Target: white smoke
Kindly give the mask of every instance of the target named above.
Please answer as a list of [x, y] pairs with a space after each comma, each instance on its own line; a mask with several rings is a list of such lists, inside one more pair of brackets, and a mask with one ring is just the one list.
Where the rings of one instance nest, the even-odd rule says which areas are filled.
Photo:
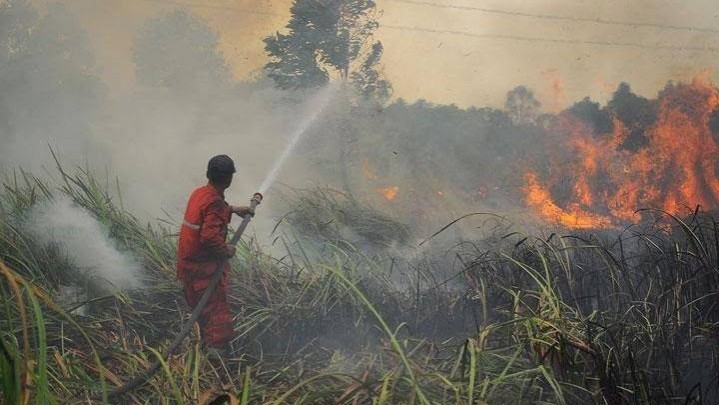
[[124, 289], [134, 287], [139, 284], [137, 277], [140, 267], [136, 260], [119, 251], [110, 238], [109, 231], [89, 212], [73, 203], [69, 198], [65, 197], [49, 202], [37, 205], [30, 210], [25, 226], [28, 232], [40, 242], [47, 245], [54, 244], [58, 245], [77, 268], [95, 285], [104, 286], [110, 285], [114, 288]]

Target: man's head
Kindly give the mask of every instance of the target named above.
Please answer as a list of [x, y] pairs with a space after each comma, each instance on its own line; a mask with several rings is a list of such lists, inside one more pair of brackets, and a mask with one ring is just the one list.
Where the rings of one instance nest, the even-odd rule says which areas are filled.
[[213, 157], [209, 160], [206, 175], [211, 184], [217, 187], [224, 189], [230, 186], [235, 169], [234, 163], [230, 157], [226, 155], [218, 155]]

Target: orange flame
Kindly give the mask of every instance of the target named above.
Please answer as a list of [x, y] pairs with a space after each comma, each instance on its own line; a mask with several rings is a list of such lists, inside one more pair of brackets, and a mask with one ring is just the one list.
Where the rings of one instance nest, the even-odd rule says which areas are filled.
[[[573, 228], [593, 228], [606, 227], [633, 219], [636, 209], [654, 207], [673, 213], [700, 205], [706, 209], [719, 208], [719, 140], [714, 138], [709, 122], [712, 113], [719, 105], [719, 93], [715, 87], [703, 80], [696, 79], [691, 83], [668, 86], [662, 93], [658, 101], [658, 114], [656, 122], [643, 133], [648, 143], [634, 152], [622, 147], [631, 133], [625, 124], [615, 118], [613, 134], [595, 134], [582, 122], [563, 113], [559, 120], [560, 129], [569, 139], [565, 147], [575, 158], [559, 177], [540, 180], [535, 172], [526, 173], [524, 190], [526, 203], [545, 219]], [[550, 192], [553, 186], [568, 183], [570, 187], [563, 203], [558, 204]], [[552, 167], [558, 167], [558, 162], [551, 162]]]
[[576, 229], [585, 229], [611, 227], [612, 223], [611, 218], [599, 216], [582, 210], [577, 206], [574, 206], [572, 211], [565, 210], [559, 207], [553, 200], [549, 192], [539, 184], [536, 173], [529, 172], [525, 174], [525, 190], [527, 204], [532, 207], [544, 218], [568, 227]]
[[399, 189], [396, 185], [391, 187], [383, 188], [378, 188], [377, 191], [379, 193], [383, 196], [389, 201], [391, 201], [395, 199], [397, 195]]

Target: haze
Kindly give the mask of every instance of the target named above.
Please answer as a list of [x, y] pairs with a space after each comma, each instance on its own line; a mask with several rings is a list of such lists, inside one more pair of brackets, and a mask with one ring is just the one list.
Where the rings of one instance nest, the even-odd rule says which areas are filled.
[[[377, 0], [378, 9], [383, 11], [377, 36], [385, 46], [383, 61], [385, 72], [394, 89], [393, 97], [413, 101], [421, 98], [438, 103], [454, 103], [460, 106], [501, 106], [507, 91], [519, 84], [525, 84], [536, 93], [546, 111], [555, 112], [586, 96], [604, 102], [622, 81], [629, 82], [638, 94], [653, 98], [668, 80], [686, 80], [698, 74], [714, 74], [719, 55], [716, 49], [719, 33], [643, 26], [631, 26], [508, 15], [469, 9], [478, 8], [531, 14], [634, 23], [718, 29], [719, 4], [709, 0], [693, 0], [678, 2], [650, 0], [619, 1], [533, 0], [432, 0], [433, 7], [421, 1]], [[215, 0], [209, 1], [131, 0], [127, 1], [74, 0], [62, 2], [77, 15], [84, 29], [89, 32], [103, 77], [112, 94], [121, 94], [133, 88], [132, 42], [138, 31], [148, 19], [183, 6], [207, 20], [220, 36], [220, 48], [238, 80], [250, 78], [267, 62], [261, 38], [283, 28], [289, 15], [290, 0]], [[446, 30], [482, 35], [515, 36], [531, 38], [641, 44], [650, 46], [706, 48], [706, 51], [655, 49], [641, 47], [576, 44], [477, 37], [421, 31], [413, 29]], [[43, 0], [35, 3], [42, 6], [56, 2]]]

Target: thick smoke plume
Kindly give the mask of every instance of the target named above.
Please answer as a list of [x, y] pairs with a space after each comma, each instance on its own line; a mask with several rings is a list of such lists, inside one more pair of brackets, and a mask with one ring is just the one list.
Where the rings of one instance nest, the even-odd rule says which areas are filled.
[[[86, 165], [112, 182], [118, 176], [124, 208], [145, 221], [168, 215], [178, 221], [190, 191], [205, 182], [204, 171], [209, 156], [224, 153], [234, 157], [238, 172], [226, 198], [233, 204], [244, 204], [258, 188], [302, 120], [307, 94], [277, 90], [262, 73], [240, 82], [232, 75], [228, 58], [220, 52], [221, 36], [207, 20], [186, 9], [153, 14], [132, 30], [132, 51], [125, 55], [134, 81], [119, 93], [110, 90], [117, 87], [94, 62], [101, 53], [92, 34], [82, 29], [72, 6], [55, 5], [40, 12], [28, 1], [10, 0], [0, 3], [0, 113], [0, 170], [20, 167], [36, 172], [52, 163], [46, 145], [53, 145], [65, 166]], [[526, 220], [527, 207], [535, 208], [524, 189], [532, 185], [524, 174], [537, 172], [537, 180], [549, 188], [543, 202], [553, 196], [555, 214], [570, 210], [569, 197], [558, 195], [568, 177], [540, 170], [548, 162], [565, 162], [578, 154], [556, 146], [565, 143], [557, 117], [575, 116], [586, 121], [601, 121], [596, 134], [612, 133], [614, 117], [626, 124], [629, 140], [653, 124], [642, 111], [653, 111], [654, 99], [643, 99], [629, 90], [608, 85], [606, 106], [585, 100], [558, 114], [562, 104], [550, 99], [534, 99], [543, 92], [535, 84], [533, 91], [520, 86], [508, 93], [504, 108], [461, 108], [422, 101], [407, 103], [400, 99], [375, 108], [353, 108], [334, 102], [310, 129], [288, 161], [250, 228], [265, 240], [286, 207], [275, 206], [282, 184], [297, 187], [317, 185], [351, 193], [352, 199], [373, 205], [413, 226], [419, 235], [426, 235], [467, 212], [486, 211]], [[560, 71], [547, 79], [562, 93]], [[584, 204], [580, 209], [605, 214], [597, 204]], [[389, 65], [395, 55], [388, 46], [383, 58]], [[628, 212], [644, 207], [633, 205], [621, 208]], [[442, 80], [446, 73], [423, 81]], [[607, 154], [627, 154], [610, 150]]]
[[125, 253], [120, 251], [111, 240], [108, 229], [101, 224], [93, 215], [75, 204], [69, 198], [60, 198], [53, 201], [40, 204], [31, 209], [25, 226], [28, 231], [40, 242], [46, 245], [54, 244], [60, 247], [77, 269], [84, 273], [88, 281], [97, 286], [108, 286], [112, 289], [117, 288], [123, 289], [139, 286], [137, 277], [140, 272], [140, 267], [137, 261]]

